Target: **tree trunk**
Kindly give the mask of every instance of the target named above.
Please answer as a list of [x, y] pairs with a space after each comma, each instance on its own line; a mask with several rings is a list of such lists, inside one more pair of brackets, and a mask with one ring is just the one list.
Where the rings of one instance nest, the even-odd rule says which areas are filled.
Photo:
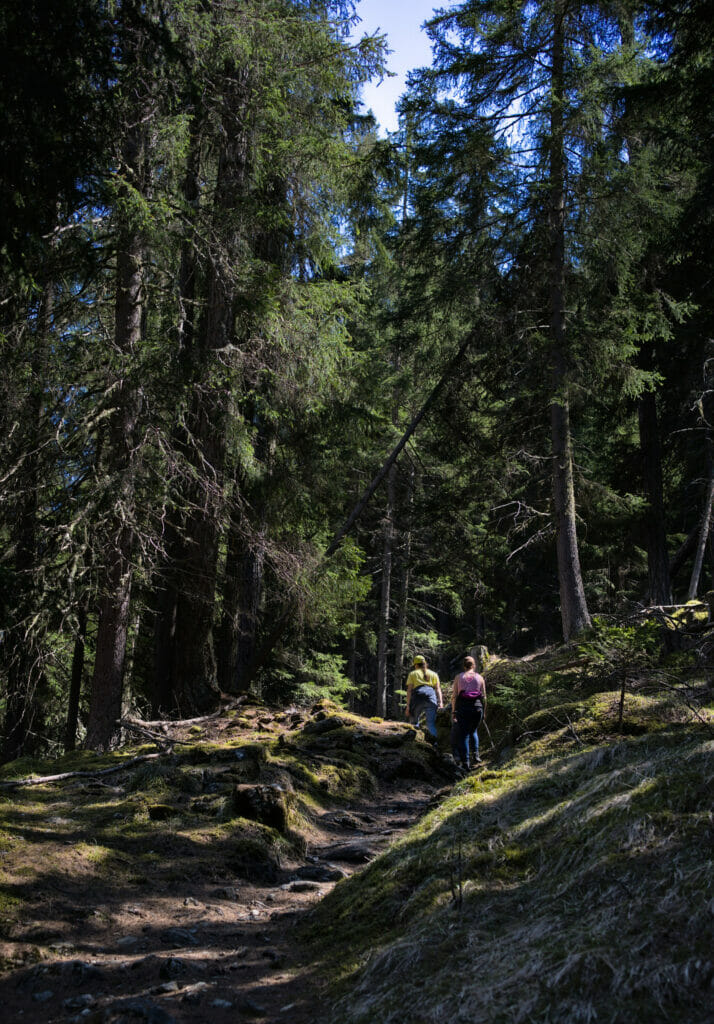
[[550, 146], [550, 328], [553, 347], [551, 417], [553, 493], [557, 556], [563, 636], [567, 640], [592, 624], [585, 599], [578, 549], [566, 361], [565, 288], [565, 225], [564, 82], [564, 2], [559, 0], [555, 12], [552, 60], [551, 133]]
[[[167, 517], [163, 543], [163, 555], [155, 577], [156, 595], [152, 700], [152, 713], [155, 718], [170, 715], [175, 711], [174, 698], [173, 652], [176, 633], [177, 604], [181, 583], [177, 578], [177, 569], [182, 560], [183, 550], [178, 513], [174, 509]], [[200, 153], [200, 135], [201, 121], [195, 114], [191, 122], [189, 146], [183, 185], [183, 200], [190, 225], [182, 241], [178, 280], [178, 320], [176, 334], [177, 347], [175, 360], [179, 389], [192, 379], [195, 354], [196, 286], [197, 269], [196, 262], [195, 219], [199, 197]], [[181, 457], [190, 450], [185, 423], [181, 420], [174, 425], [172, 440], [174, 447]]]
[[687, 596], [688, 601], [696, 599], [699, 587], [705, 552], [710, 530], [712, 511], [714, 500], [714, 459], [712, 449], [712, 440], [710, 432], [707, 428], [706, 437], [706, 445], [708, 476], [707, 490], [703, 512], [699, 527], [697, 547]]
[[218, 679], [221, 690], [230, 693], [242, 692], [246, 666], [250, 664], [255, 652], [263, 591], [263, 577], [265, 557], [264, 545], [259, 537], [249, 543], [237, 523], [232, 522], [229, 533], [223, 599], [223, 612], [218, 649]]
[[661, 455], [656, 399], [654, 392], [647, 392], [639, 398], [638, 408], [640, 447], [642, 456], [644, 489], [647, 505], [645, 516], [645, 529], [647, 540], [649, 597], [649, 603], [655, 605], [668, 605], [672, 603], [672, 593], [665, 523]]
[[[125, 221], [118, 226], [114, 345], [124, 364], [116, 383], [115, 412], [110, 422], [107, 466], [115, 483], [115, 510], [107, 526], [107, 546], [98, 570], [104, 570], [105, 578], [100, 604], [86, 743], [91, 749], [106, 749], [114, 745], [118, 738], [132, 581], [134, 488], [135, 482], [134, 444], [138, 415], [139, 401], [131, 379], [130, 363], [142, 337], [143, 291], [143, 240], [138, 229]], [[124, 154], [125, 166], [138, 182], [143, 158], [142, 141], [138, 124], [128, 132]]]
[[388, 658], [391, 603], [391, 586], [394, 534], [394, 501], [396, 477], [396, 464], [392, 464], [387, 479], [387, 498], [383, 528], [383, 543], [382, 574], [377, 656], [377, 691], [376, 714], [381, 717], [387, 717], [390, 704], [389, 693]]
[[241, 493], [252, 514], [250, 523], [245, 522], [244, 514], [236, 502], [231, 516], [224, 577], [223, 608], [219, 649], [219, 684], [225, 692], [238, 693], [247, 688], [246, 674], [256, 652], [264, 585], [264, 574], [272, 461], [275, 449], [275, 434], [273, 426], [258, 416], [254, 403], [249, 402], [245, 411], [246, 420], [258, 425], [254, 446], [254, 461], [260, 468], [258, 475], [251, 481], [245, 480], [245, 474], [237, 469], [234, 485], [236, 492]]
[[84, 671], [86, 640], [87, 617], [88, 611], [85, 597], [78, 610], [78, 626], [74, 644], [70, 678], [70, 683], [64, 746], [65, 752], [75, 751], [82, 680]]
[[393, 676], [391, 717], [396, 718], [400, 717], [395, 695], [397, 690], [402, 689], [403, 679], [403, 665], [408, 615], [408, 607], [410, 583], [412, 530], [411, 525], [414, 490], [414, 480], [415, 474], [412, 466], [409, 476], [407, 499], [407, 526], [404, 535], [401, 556], [401, 576], [396, 628], [395, 633], [394, 665]]
[[240, 113], [247, 97], [248, 79], [236, 73], [234, 83], [235, 94], [227, 105], [224, 139], [219, 159], [212, 217], [217, 237], [224, 239], [223, 250], [213, 256], [206, 271], [206, 298], [190, 364], [194, 389], [187, 419], [189, 439], [184, 453], [193, 468], [193, 479], [179, 498], [185, 509], [175, 529], [175, 549], [167, 552], [170, 568], [164, 605], [170, 618], [161, 625], [165, 633], [171, 633], [170, 668], [165, 674], [171, 686], [171, 706], [182, 715], [206, 711], [215, 706], [219, 698], [218, 673], [213, 634], [219, 547], [224, 509], [224, 472], [226, 452], [227, 406], [232, 396], [210, 380], [219, 366], [217, 355], [235, 343], [235, 306], [237, 285], [232, 278], [232, 269], [239, 259], [240, 227], [236, 222], [235, 206], [247, 179], [248, 137]]
[[[117, 514], [110, 526], [109, 549], [105, 556], [106, 581], [101, 599], [86, 744], [93, 749], [106, 749], [116, 741], [119, 731], [117, 723], [121, 715], [121, 703], [132, 581], [133, 530], [127, 519], [133, 509], [134, 487], [133, 443], [138, 411], [136, 397], [125, 380], [118, 387], [118, 409], [110, 429], [110, 460], [117, 482]], [[142, 244], [138, 236], [133, 236], [120, 250], [117, 257], [117, 285], [115, 343], [118, 349], [129, 356], [141, 339], [142, 307]]]
[[44, 681], [42, 644], [36, 629], [30, 625], [38, 607], [36, 580], [40, 476], [39, 453], [42, 448], [40, 434], [46, 371], [46, 356], [50, 343], [54, 291], [52, 282], [48, 282], [43, 289], [30, 364], [31, 382], [20, 418], [26, 431], [25, 456], [17, 476], [16, 487], [18, 500], [11, 526], [11, 534], [15, 553], [14, 562], [15, 589], [9, 627], [2, 641], [2, 655], [6, 665], [7, 685], [2, 762], [10, 761], [37, 748], [37, 725], [43, 719], [41, 692]]

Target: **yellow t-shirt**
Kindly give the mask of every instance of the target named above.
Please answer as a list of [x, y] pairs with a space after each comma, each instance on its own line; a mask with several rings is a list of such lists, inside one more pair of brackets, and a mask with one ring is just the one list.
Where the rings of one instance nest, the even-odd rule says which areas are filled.
[[410, 687], [414, 690], [421, 686], [428, 686], [435, 690], [441, 684], [437, 673], [427, 669], [425, 679], [421, 669], [414, 669], [407, 678], [407, 691]]

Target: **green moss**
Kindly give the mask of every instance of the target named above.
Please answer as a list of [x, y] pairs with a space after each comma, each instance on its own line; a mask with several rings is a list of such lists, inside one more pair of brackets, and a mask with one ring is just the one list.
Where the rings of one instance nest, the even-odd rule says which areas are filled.
[[[619, 728], [619, 690], [581, 690], [576, 701], [561, 690], [572, 669], [561, 664], [557, 671], [540, 672], [539, 707], [522, 718], [519, 744], [506, 764], [465, 779], [399, 843], [360, 874], [341, 884], [314, 912], [304, 934], [331, 973], [334, 1016], [346, 1024], [397, 1024], [412, 995], [412, 978], [420, 977], [420, 1020], [457, 1019], [466, 1004], [470, 1018], [503, 1022], [531, 1019], [559, 1024], [602, 1015], [617, 1004], [618, 1020], [659, 1018], [665, 1008], [669, 1020], [704, 1024], [700, 1009], [711, 977], [712, 919], [707, 913], [711, 872], [711, 821], [714, 744], [669, 691], [626, 693], [622, 732]], [[469, 969], [454, 990], [452, 971], [444, 969], [469, 951]]]
[[22, 909], [22, 901], [8, 892], [4, 886], [0, 886], [0, 938], [7, 938], [10, 936], [12, 929], [18, 920]]

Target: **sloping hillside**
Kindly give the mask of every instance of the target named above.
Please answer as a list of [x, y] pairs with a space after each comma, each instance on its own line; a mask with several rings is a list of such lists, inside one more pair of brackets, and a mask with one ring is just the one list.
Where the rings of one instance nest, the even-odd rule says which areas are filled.
[[[714, 819], [712, 813], [714, 742], [711, 725], [711, 691], [691, 677], [675, 686], [654, 674], [628, 687], [620, 719], [621, 691], [586, 693], [599, 683], [585, 672], [587, 658], [569, 663], [560, 655], [529, 666], [502, 663], [493, 673], [504, 685], [520, 671], [543, 708], [519, 722], [514, 745], [482, 772], [458, 782], [448, 797], [362, 874], [341, 885], [313, 913], [307, 937], [322, 954], [331, 974], [335, 1002], [327, 1018], [346, 1024], [391, 1024], [407, 1017], [414, 1022], [497, 1022], [653, 1021], [710, 1022], [714, 1012]], [[578, 700], [563, 701], [564, 684], [580, 692]]]

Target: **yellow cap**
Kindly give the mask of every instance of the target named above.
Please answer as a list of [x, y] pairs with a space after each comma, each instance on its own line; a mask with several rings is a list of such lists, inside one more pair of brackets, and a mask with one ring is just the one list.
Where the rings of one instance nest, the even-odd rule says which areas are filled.
[[413, 666], [422, 665], [426, 665], [426, 660], [423, 656], [419, 655], [414, 658], [413, 662]]

